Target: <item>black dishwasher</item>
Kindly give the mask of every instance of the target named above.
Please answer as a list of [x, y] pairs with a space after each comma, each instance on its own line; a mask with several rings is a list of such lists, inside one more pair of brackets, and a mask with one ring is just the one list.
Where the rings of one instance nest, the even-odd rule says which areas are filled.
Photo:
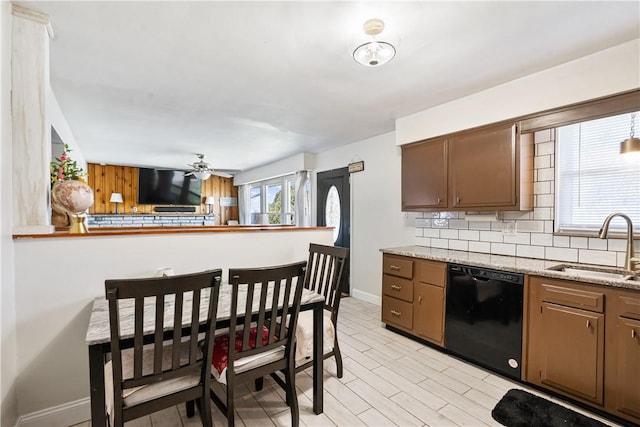
[[445, 321], [445, 348], [452, 353], [470, 361], [514, 379], [521, 379], [523, 291], [524, 276], [520, 274], [457, 264], [448, 264]]

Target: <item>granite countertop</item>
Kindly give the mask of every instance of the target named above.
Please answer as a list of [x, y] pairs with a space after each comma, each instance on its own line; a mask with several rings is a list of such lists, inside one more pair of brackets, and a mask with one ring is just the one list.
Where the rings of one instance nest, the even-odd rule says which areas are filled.
[[[554, 261], [526, 258], [514, 256], [495, 255], [480, 253], [440, 249], [418, 246], [405, 246], [407, 247], [384, 248], [379, 251], [386, 254], [413, 257], [445, 262], [458, 263], [507, 271], [560, 279], [571, 280], [607, 286], [631, 289], [640, 291], [640, 280], [627, 280], [579, 275], [561, 271], [547, 270], [551, 267], [560, 265], [573, 266], [586, 266], [583, 264], [567, 263], [560, 261]], [[589, 265], [589, 268], [595, 270], [610, 271], [613, 267]]]

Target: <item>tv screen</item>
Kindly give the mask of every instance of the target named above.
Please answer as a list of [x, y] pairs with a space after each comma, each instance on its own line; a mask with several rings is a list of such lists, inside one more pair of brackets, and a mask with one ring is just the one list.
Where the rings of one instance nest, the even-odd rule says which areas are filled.
[[138, 204], [167, 205], [201, 205], [201, 181], [191, 175], [185, 176], [186, 171], [176, 170], [170, 170], [139, 168], [138, 193]]

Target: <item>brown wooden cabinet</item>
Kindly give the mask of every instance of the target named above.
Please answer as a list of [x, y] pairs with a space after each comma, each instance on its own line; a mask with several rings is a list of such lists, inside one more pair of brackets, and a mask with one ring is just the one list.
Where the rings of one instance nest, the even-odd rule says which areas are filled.
[[595, 288], [571, 282], [537, 277], [531, 277], [530, 282], [529, 307], [530, 311], [529, 330], [527, 380], [565, 395], [593, 404], [602, 405], [604, 392], [604, 339], [605, 335], [604, 294]]
[[640, 293], [618, 289], [612, 296], [611, 313], [611, 321], [608, 325], [607, 354], [605, 400], [607, 409], [616, 415], [640, 424]]
[[441, 346], [443, 345], [446, 271], [446, 263], [395, 256], [384, 254], [383, 259], [382, 316], [383, 322]]
[[403, 210], [420, 210], [426, 208], [446, 207], [448, 198], [447, 187], [447, 139], [436, 139], [424, 143], [408, 145], [402, 149], [402, 204]]
[[514, 123], [502, 123], [403, 146], [402, 151], [402, 209], [406, 211], [439, 210], [533, 210], [533, 134], [520, 135]]

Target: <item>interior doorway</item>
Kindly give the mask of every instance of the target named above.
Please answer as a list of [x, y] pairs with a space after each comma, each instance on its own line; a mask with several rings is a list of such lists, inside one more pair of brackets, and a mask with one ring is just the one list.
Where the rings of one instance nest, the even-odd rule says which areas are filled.
[[[317, 180], [318, 197], [317, 208], [317, 222], [319, 226], [334, 226], [334, 245], [343, 247], [350, 248], [350, 177], [347, 166], [346, 168], [335, 169], [317, 173]], [[349, 263], [345, 267], [347, 271], [342, 291], [343, 294], [349, 294], [350, 290], [350, 278]]]

